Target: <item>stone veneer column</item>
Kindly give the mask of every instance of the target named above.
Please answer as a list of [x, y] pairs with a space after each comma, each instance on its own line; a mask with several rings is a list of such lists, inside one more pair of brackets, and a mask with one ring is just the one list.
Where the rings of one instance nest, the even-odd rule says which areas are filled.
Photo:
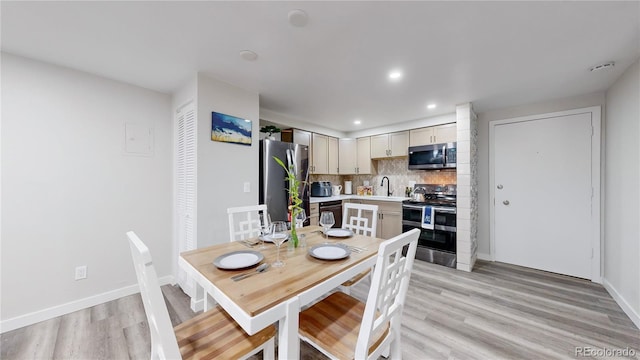
[[472, 271], [477, 255], [477, 222], [478, 217], [477, 184], [477, 132], [477, 117], [473, 111], [471, 102], [456, 106], [457, 130], [457, 244], [457, 270]]

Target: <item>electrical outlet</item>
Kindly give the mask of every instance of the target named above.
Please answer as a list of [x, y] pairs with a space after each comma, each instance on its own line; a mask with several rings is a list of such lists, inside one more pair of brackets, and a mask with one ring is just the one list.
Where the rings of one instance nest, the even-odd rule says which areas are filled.
[[85, 265], [83, 266], [79, 266], [75, 268], [75, 280], [87, 279], [87, 266]]
[[250, 182], [244, 182], [244, 191], [245, 193], [249, 193], [250, 191]]

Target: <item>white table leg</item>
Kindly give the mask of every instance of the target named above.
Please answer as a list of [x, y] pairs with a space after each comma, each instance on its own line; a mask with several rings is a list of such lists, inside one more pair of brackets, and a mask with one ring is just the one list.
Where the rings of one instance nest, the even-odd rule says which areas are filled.
[[300, 305], [297, 298], [293, 298], [286, 303], [286, 316], [279, 321], [279, 333], [278, 358], [287, 360], [300, 358], [300, 350], [298, 334]]

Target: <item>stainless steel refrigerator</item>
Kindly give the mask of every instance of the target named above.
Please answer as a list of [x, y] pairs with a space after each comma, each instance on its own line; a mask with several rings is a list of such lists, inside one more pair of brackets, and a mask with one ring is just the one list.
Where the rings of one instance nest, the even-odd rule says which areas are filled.
[[[288, 183], [285, 170], [274, 160], [274, 156], [280, 159], [286, 164], [293, 164], [298, 178], [302, 183], [299, 190], [307, 216], [310, 214], [309, 205], [309, 194], [310, 194], [308, 182], [309, 150], [308, 146], [272, 140], [260, 140], [259, 161], [260, 170], [259, 195], [259, 204], [266, 204], [272, 221], [288, 221], [288, 207], [289, 203], [288, 188]], [[305, 225], [309, 224], [307, 219]]]

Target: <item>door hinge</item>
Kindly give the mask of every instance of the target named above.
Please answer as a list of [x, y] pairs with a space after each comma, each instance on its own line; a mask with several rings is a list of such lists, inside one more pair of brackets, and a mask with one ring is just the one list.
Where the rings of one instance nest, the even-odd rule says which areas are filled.
[[591, 252], [591, 259], [593, 259], [594, 255], [594, 250], [592, 247]]

